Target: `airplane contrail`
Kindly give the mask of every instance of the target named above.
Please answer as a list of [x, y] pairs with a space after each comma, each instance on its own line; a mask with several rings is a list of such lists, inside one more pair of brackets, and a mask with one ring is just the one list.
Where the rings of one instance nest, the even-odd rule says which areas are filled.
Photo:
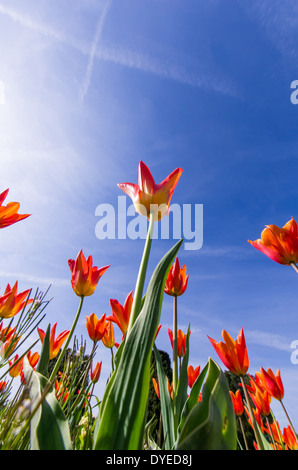
[[13, 21], [30, 30], [73, 48], [89, 58], [89, 60], [84, 82], [81, 88], [81, 98], [86, 92], [91, 76], [94, 60], [95, 58], [145, 72], [186, 85], [202, 88], [211, 89], [217, 92], [232, 96], [239, 97], [241, 94], [235, 85], [221, 75], [217, 76], [206, 71], [202, 71], [202, 73], [190, 73], [182, 67], [156, 59], [126, 48], [100, 46], [98, 45], [101, 35], [104, 22], [110, 6], [110, 1], [108, 1], [99, 20], [95, 36], [91, 46], [81, 40], [77, 40], [61, 32], [54, 29], [43, 23], [36, 22], [31, 18], [12, 9], [0, 3], [0, 14], [7, 16]]
[[112, 0], [107, 0], [102, 13], [97, 24], [95, 35], [92, 43], [87, 67], [86, 72], [80, 91], [79, 95], [80, 101], [83, 101], [85, 96], [87, 93], [91, 80], [92, 73], [94, 62], [96, 56], [96, 52], [102, 33], [105, 21], [109, 10], [111, 6]]

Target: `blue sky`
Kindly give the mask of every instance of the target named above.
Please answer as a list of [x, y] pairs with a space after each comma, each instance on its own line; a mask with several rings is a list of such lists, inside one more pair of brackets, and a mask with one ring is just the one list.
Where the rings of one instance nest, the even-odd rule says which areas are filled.
[[[179, 165], [184, 171], [171, 201], [180, 204], [204, 204], [203, 226], [204, 242], [200, 250], [179, 252], [180, 263], [188, 265], [189, 287], [179, 302], [179, 327], [185, 330], [191, 322], [190, 362], [195, 366], [205, 364], [210, 356], [218, 360], [206, 335], [220, 340], [223, 327], [235, 337], [243, 325], [250, 358], [250, 373], [269, 366], [275, 371], [280, 367], [286, 390], [284, 402], [294, 422], [298, 427], [298, 407], [296, 397], [298, 382], [298, 365], [291, 363], [291, 343], [298, 338], [298, 320], [297, 275], [293, 269], [274, 263], [248, 244], [247, 239], [257, 239], [266, 224], [284, 225], [292, 216], [298, 220], [297, 195], [297, 144], [298, 108], [290, 100], [292, 81], [297, 79], [297, 35], [298, 7], [294, 1], [180, 0], [52, 0], [0, 1], [0, 84], [0, 113], [1, 189], [11, 188], [6, 201], [21, 201], [21, 212], [32, 213], [30, 218], [1, 232], [0, 289], [18, 279], [21, 287], [46, 289], [51, 282], [51, 300], [43, 327], [58, 320], [57, 332], [70, 327], [78, 301], [70, 286], [67, 260], [75, 257], [81, 248], [99, 266], [111, 264], [93, 296], [86, 300], [77, 334], [86, 336], [85, 315], [110, 313], [109, 298], [117, 298], [121, 304], [134, 287], [143, 245], [143, 240], [98, 240], [95, 234], [97, 205], [104, 203], [116, 205], [121, 193], [116, 183], [137, 181], [137, 170], [140, 159], [149, 166], [156, 181], [160, 182]], [[157, 346], [171, 353], [167, 330], [171, 326], [172, 299], [165, 296]], [[153, 240], [149, 274], [162, 255], [172, 246], [175, 240]], [[109, 351], [99, 347], [97, 359], [103, 361], [102, 380], [97, 389], [100, 396], [110, 369]], [[278, 404], [272, 404], [281, 425], [288, 425]]]

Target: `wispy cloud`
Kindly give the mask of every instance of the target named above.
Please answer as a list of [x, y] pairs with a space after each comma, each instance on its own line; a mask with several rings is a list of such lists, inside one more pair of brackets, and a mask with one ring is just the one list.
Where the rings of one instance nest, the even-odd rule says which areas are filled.
[[80, 90], [79, 97], [81, 103], [84, 99], [84, 98], [87, 93], [91, 80], [92, 73], [94, 62], [96, 52], [99, 42], [101, 38], [104, 25], [107, 15], [111, 6], [111, 0], [107, 0], [107, 1], [104, 7], [101, 15], [97, 24], [95, 35], [91, 46], [88, 63], [85, 76]]
[[0, 14], [7, 16], [13, 21], [18, 24], [50, 39], [66, 45], [75, 49], [84, 55], [89, 57], [89, 61], [85, 81], [88, 87], [88, 81], [91, 76], [92, 69], [95, 58], [152, 74], [156, 76], [194, 87], [210, 89], [225, 94], [233, 96], [240, 96], [240, 93], [235, 84], [221, 76], [219, 81], [219, 77], [205, 70], [200, 73], [191, 73], [179, 66], [126, 48], [98, 45], [99, 38], [100, 39], [105, 18], [109, 8], [109, 3], [108, 1], [99, 21], [94, 39], [91, 46], [82, 40], [78, 40], [72, 37], [54, 29], [43, 23], [34, 20], [28, 16], [20, 13], [0, 3]]
[[291, 351], [291, 340], [280, 335], [274, 333], [257, 330], [245, 330], [245, 334], [247, 342], [248, 342], [284, 351]]

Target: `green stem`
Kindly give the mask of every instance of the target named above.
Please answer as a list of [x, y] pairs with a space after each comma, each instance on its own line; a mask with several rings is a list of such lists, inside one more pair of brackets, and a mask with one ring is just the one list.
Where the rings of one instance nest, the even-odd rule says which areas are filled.
[[130, 318], [128, 328], [126, 334], [128, 335], [135, 321], [139, 314], [141, 307], [142, 297], [149, 257], [150, 252], [153, 233], [154, 225], [154, 215], [152, 212], [150, 215], [149, 224], [146, 241], [140, 266], [137, 280], [134, 294], [134, 298]]
[[298, 269], [297, 265], [293, 262], [290, 263], [290, 264], [294, 269], [298, 274]]
[[297, 434], [292, 423], [285, 407], [282, 401], [283, 400], [279, 400], [284, 411], [286, 415], [288, 421], [296, 439], [298, 439]]
[[279, 436], [279, 443], [282, 447], [284, 451], [285, 448], [284, 447], [283, 439], [281, 433], [280, 428], [272, 411], [271, 409], [271, 415], [276, 427], [277, 432]]
[[54, 379], [59, 369], [60, 364], [67, 349], [70, 341], [72, 337], [78, 321], [82, 308], [84, 297], [85, 296], [81, 296], [79, 306], [73, 323], [69, 334], [63, 348], [60, 353], [57, 360], [54, 368], [49, 379], [50, 384]]
[[175, 429], [177, 429], [176, 426], [178, 426], [177, 405], [176, 400], [177, 396], [178, 380], [178, 357], [177, 334], [177, 297], [176, 294], [173, 298], [173, 405], [174, 419]]
[[266, 416], [266, 421], [267, 425], [270, 435], [272, 442], [273, 445], [275, 450], [277, 450], [276, 442], [274, 438], [273, 434], [269, 421], [268, 416]]
[[177, 337], [177, 296], [174, 296], [173, 299], [173, 397], [176, 397], [177, 388], [178, 380], [178, 358]]
[[245, 382], [242, 376], [240, 376], [240, 381], [241, 381], [245, 397], [249, 412], [255, 436], [258, 449], [259, 450], [264, 450], [264, 447], [260, 437], [259, 431], [257, 425], [253, 411], [251, 405], [250, 400], [246, 386]]
[[241, 430], [243, 437], [246, 450], [250, 450], [249, 449], [246, 436], [243, 425], [242, 420], [240, 415], [237, 417], [239, 418], [239, 422]]

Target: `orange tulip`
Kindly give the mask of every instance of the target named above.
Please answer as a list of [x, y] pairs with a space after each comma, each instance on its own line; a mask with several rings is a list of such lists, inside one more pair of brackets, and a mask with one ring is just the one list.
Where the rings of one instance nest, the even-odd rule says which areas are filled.
[[57, 399], [58, 400], [63, 402], [64, 403], [66, 402], [69, 396], [69, 392], [68, 390], [65, 386], [62, 381], [60, 381], [56, 380], [55, 385], [55, 395]]
[[[55, 340], [55, 336], [57, 323], [57, 321], [53, 326], [51, 330], [49, 339], [50, 349], [50, 359], [51, 359], [55, 358], [58, 354], [62, 346], [62, 345], [68, 336], [70, 332], [70, 330], [66, 330], [59, 334]], [[37, 327], [40, 339], [42, 343], [43, 344], [45, 336], [45, 332], [41, 329]]]
[[6, 339], [1, 342], [0, 351], [0, 357], [8, 358], [12, 354], [16, 347], [20, 339], [20, 335], [18, 338], [16, 335], [10, 335], [8, 339]]
[[274, 421], [271, 423], [267, 423], [267, 425], [265, 427], [265, 432], [271, 436], [272, 433], [272, 435], [274, 440], [276, 444], [282, 445], [282, 441], [281, 438], [282, 436], [279, 424], [277, 424], [279, 423]]
[[104, 336], [102, 337], [102, 341], [105, 346], [110, 349], [111, 349], [114, 347], [115, 343], [115, 338], [113, 325], [111, 321], [108, 321], [107, 323], [107, 327]]
[[[155, 381], [155, 378], [152, 378], [153, 385], [157, 396], [160, 401], [160, 392], [159, 387], [158, 374]], [[173, 384], [170, 384], [168, 377], [167, 376], [167, 381], [169, 396], [170, 394], [171, 399], [173, 399]]]
[[86, 326], [90, 339], [95, 342], [101, 341], [107, 331], [108, 326], [108, 322], [106, 320], [106, 314], [103, 314], [99, 320], [97, 316], [93, 313], [88, 317], [87, 315], [86, 320]]
[[5, 206], [2, 205], [9, 191], [9, 189], [7, 189], [0, 194], [0, 228], [4, 228], [9, 226], [30, 216], [30, 214], [18, 214], [18, 212], [20, 205], [18, 202], [11, 202], [9, 203]]
[[188, 379], [188, 386], [191, 388], [198, 377], [200, 373], [200, 366], [199, 366], [195, 368], [191, 365], [189, 365], [187, 369]]
[[126, 333], [129, 323], [130, 316], [133, 302], [133, 292], [131, 291], [126, 298], [125, 302], [123, 306], [115, 299], [110, 299], [110, 305], [112, 309], [112, 315], [107, 317], [107, 320], [111, 321], [117, 324], [124, 336], [125, 332]]
[[244, 412], [244, 408], [240, 390], [239, 389], [234, 393], [231, 391], [230, 390], [230, 394], [232, 401], [233, 405], [236, 416], [241, 416]]
[[260, 371], [262, 372], [256, 372], [255, 376], [257, 381], [258, 380], [270, 395], [274, 398], [278, 400], [282, 400], [284, 396], [284, 389], [280, 374], [280, 369], [277, 370], [276, 377], [270, 368], [266, 372], [261, 366]]
[[216, 352], [225, 366], [227, 367], [229, 371], [237, 375], [245, 375], [248, 369], [249, 365], [249, 360], [246, 345], [243, 328], [241, 328], [236, 341], [224, 330], [222, 330], [222, 335], [224, 342], [217, 342], [213, 339], [208, 336], [208, 337]]
[[30, 289], [24, 291], [18, 294], [17, 295], [18, 281], [16, 281], [12, 289], [8, 283], [4, 293], [4, 294], [0, 299], [0, 318], [10, 318], [14, 316], [18, 313], [23, 309], [25, 305], [30, 305], [33, 301], [33, 299], [27, 299]]
[[259, 411], [262, 415], [267, 416], [269, 415], [271, 411], [270, 406], [271, 401], [271, 397], [267, 391], [261, 387], [254, 381], [252, 377], [250, 377], [251, 382], [250, 383], [251, 388], [249, 393], [255, 406]]
[[14, 378], [20, 375], [22, 369], [23, 363], [23, 359], [18, 360], [20, 359], [19, 358], [18, 353], [13, 360], [9, 362], [9, 375]]
[[[185, 355], [186, 349], [186, 342], [187, 334], [184, 334], [181, 329], [178, 329], [177, 332], [177, 355], [178, 357], [182, 357]], [[173, 334], [172, 330], [168, 329], [168, 332], [172, 348], [173, 348]], [[190, 333], [189, 331], [189, 337], [190, 335], [191, 331]]]
[[5, 328], [3, 328], [3, 322], [1, 322], [0, 327], [0, 341], [2, 341], [3, 342], [8, 341], [14, 336], [16, 328], [10, 328], [9, 326]]
[[180, 296], [186, 291], [189, 275], [186, 275], [186, 264], [181, 269], [179, 263], [178, 256], [174, 263], [171, 267], [169, 271], [165, 286], [164, 292], [169, 295], [174, 296]]
[[[35, 369], [40, 357], [38, 352], [36, 352], [32, 354], [30, 350], [27, 354], [27, 358], [29, 362], [29, 363], [33, 369]], [[21, 373], [21, 382], [26, 383], [24, 376], [23, 369], [23, 367], [22, 366]]]
[[248, 240], [250, 244], [276, 262], [281, 264], [288, 265], [292, 263], [296, 264], [298, 261], [298, 227], [296, 221], [292, 218], [281, 228], [275, 225], [269, 225], [261, 232], [261, 238], [254, 241]]
[[288, 427], [283, 429], [283, 437], [285, 445], [288, 450], [298, 450], [298, 444], [297, 439], [293, 431], [290, 426], [289, 424]]
[[164, 180], [160, 184], [156, 184], [148, 167], [141, 161], [139, 165], [138, 174], [138, 184], [126, 183], [118, 184], [118, 187], [126, 193], [132, 200], [136, 211], [140, 214], [145, 216], [149, 219], [151, 211], [154, 214], [154, 220], [160, 220], [169, 213], [170, 208], [169, 208], [172, 195], [180, 177], [183, 171], [181, 168], [177, 168]]
[[0, 393], [3, 393], [4, 392], [6, 387], [8, 383], [7, 381], [2, 381], [1, 379], [0, 384]]
[[101, 362], [97, 362], [94, 369], [93, 371], [92, 361], [91, 363], [90, 372], [90, 378], [93, 383], [97, 383], [100, 377], [102, 365], [102, 360]]
[[81, 249], [77, 256], [76, 260], [69, 259], [68, 262], [71, 272], [71, 282], [74, 292], [79, 296], [89, 296], [93, 294], [99, 281], [101, 277], [109, 267], [110, 265], [103, 267], [99, 269], [95, 266], [93, 264], [92, 256], [90, 256], [86, 259]]

